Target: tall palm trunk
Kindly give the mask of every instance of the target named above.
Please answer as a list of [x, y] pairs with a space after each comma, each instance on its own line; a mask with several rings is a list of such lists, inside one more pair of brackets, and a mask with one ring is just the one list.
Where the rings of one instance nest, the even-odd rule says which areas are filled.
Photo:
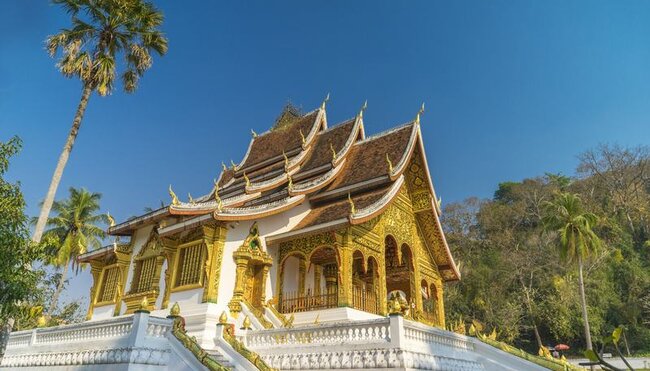
[[581, 300], [582, 314], [584, 325], [584, 329], [586, 344], [587, 349], [593, 349], [592, 344], [590, 332], [590, 328], [588, 318], [586, 299], [584, 286], [583, 269], [583, 264], [582, 257], [578, 254], [579, 281], [579, 287]]
[[67, 274], [69, 267], [70, 263], [68, 260], [64, 266], [63, 270], [55, 291], [53, 294], [52, 299], [47, 312], [51, 316], [53, 312], [56, 309], [59, 297], [64, 287], [67, 276]]
[[54, 172], [47, 194], [42, 206], [41, 210], [32, 238], [33, 241], [38, 243], [41, 240], [55, 196], [58, 187], [65, 167], [77, 136], [81, 123], [92, 89], [88, 84], [84, 84], [81, 97], [70, 131]]

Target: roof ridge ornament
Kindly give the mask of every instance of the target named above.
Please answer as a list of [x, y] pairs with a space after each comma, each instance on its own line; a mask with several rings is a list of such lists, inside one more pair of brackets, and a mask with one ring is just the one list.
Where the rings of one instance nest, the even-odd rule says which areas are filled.
[[108, 221], [109, 227], [114, 227], [116, 223], [114, 218], [109, 214], [111, 213], [107, 211], [106, 216], [106, 217]]
[[420, 123], [420, 117], [425, 111], [425, 103], [423, 102], [420, 109], [417, 114], [415, 120], [415, 122], [418, 126]]
[[334, 149], [332, 141], [329, 142], [330, 146], [330, 149], [332, 153], [332, 162], [335, 162], [337, 159], [337, 154], [335, 149]]
[[222, 168], [222, 169], [224, 172], [227, 171], [227, 167], [226, 165], [223, 161], [221, 162]]
[[219, 195], [219, 186], [217, 181], [215, 178], [214, 182], [215, 190], [215, 194], [214, 196], [217, 203], [218, 210], [221, 211], [223, 204], [221, 199]]
[[392, 174], [393, 170], [393, 165], [387, 152], [386, 155], [386, 159], [388, 166], [389, 174]]
[[237, 166], [231, 158], [230, 162], [233, 169], [233, 170], [237, 170]]
[[195, 204], [195, 200], [194, 200], [189, 192], [188, 193], [188, 202], [191, 204]]
[[174, 192], [172, 188], [171, 183], [168, 190], [171, 198], [171, 204], [175, 206], [180, 204], [180, 202], [178, 198]]
[[289, 160], [287, 156], [285, 151], [283, 149], [282, 155], [283, 153], [284, 162], [284, 166], [286, 171], [289, 167]]
[[245, 171], [243, 174], [243, 178], [244, 177], [246, 183], [246, 187], [250, 187], [250, 180], [247, 175]]
[[293, 191], [294, 185], [293, 187], [293, 182], [292, 177], [287, 171], [288, 185], [287, 187], [289, 192]]
[[367, 107], [367, 99], [366, 99], [360, 110], [358, 114], [358, 118], [363, 118], [363, 114]]
[[328, 92], [322, 103], [320, 108], [321, 110], [325, 110], [326, 106], [326, 103], [329, 101], [330, 97], [330, 93]]
[[251, 128], [251, 132], [253, 139], [254, 139], [258, 137], [258, 134], [252, 129]]
[[350, 212], [352, 215], [356, 214], [356, 208], [353, 200], [352, 200], [350, 192], [348, 192], [348, 201], [350, 205]]
[[306, 139], [302, 130], [301, 128], [299, 131], [301, 138], [302, 146], [304, 147], [306, 143]]

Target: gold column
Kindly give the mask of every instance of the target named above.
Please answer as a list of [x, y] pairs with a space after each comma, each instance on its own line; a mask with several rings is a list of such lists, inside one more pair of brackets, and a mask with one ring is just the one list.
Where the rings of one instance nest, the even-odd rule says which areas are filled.
[[118, 283], [117, 292], [115, 300], [115, 306], [113, 316], [119, 316], [121, 311], [122, 305], [122, 298], [124, 294], [126, 287], [126, 282], [128, 278], [128, 274], [129, 268], [131, 261], [131, 251], [129, 247], [121, 249], [118, 246], [118, 250], [116, 252], [116, 258], [118, 266], [119, 272], [119, 276]]
[[261, 292], [260, 297], [261, 303], [263, 306], [266, 302], [266, 284], [268, 279], [270, 266], [266, 265], [262, 268], [262, 273]]
[[299, 295], [305, 295], [305, 291], [306, 269], [306, 261], [304, 258], [300, 257], [299, 262], [299, 274], [298, 291]]
[[322, 270], [322, 266], [318, 265], [314, 265], [314, 295], [319, 296], [317, 295], [321, 295], [321, 282]]
[[204, 282], [203, 302], [209, 302], [216, 303], [218, 298], [218, 292], [223, 254], [227, 232], [227, 228], [220, 224], [215, 226], [203, 226], [204, 236], [204, 242], [207, 248], [206, 264], [205, 266], [206, 272]]
[[171, 291], [175, 277], [176, 273], [178, 256], [178, 241], [167, 238], [163, 238], [164, 253], [163, 253], [167, 262], [167, 267], [165, 271], [165, 289], [161, 306], [161, 309], [166, 309], [169, 305]]
[[378, 264], [379, 278], [377, 283], [378, 287], [378, 296], [379, 294], [378, 300], [379, 310], [380, 314], [384, 316], [388, 315], [388, 311], [387, 306], [388, 305], [387, 298], [387, 288], [386, 269], [385, 254], [382, 254], [383, 258], [379, 261], [383, 262]]
[[242, 256], [235, 256], [234, 258], [236, 265], [236, 270], [235, 285], [232, 298], [228, 305], [231, 312], [234, 312], [235, 315], [241, 311], [241, 306], [240, 302], [244, 299], [244, 283], [246, 271], [250, 257]]
[[90, 261], [91, 269], [91, 274], [93, 279], [93, 283], [90, 290], [89, 306], [87, 311], [86, 320], [90, 320], [92, 317], [95, 305], [97, 301], [97, 297], [99, 289], [101, 285], [101, 275], [102, 269], [104, 265], [96, 261]]
[[339, 302], [339, 306], [352, 306], [352, 248], [352, 235], [351, 230], [349, 227], [345, 232], [342, 241], [342, 245], [339, 249], [341, 265], [339, 268], [339, 275], [341, 279], [338, 283]]

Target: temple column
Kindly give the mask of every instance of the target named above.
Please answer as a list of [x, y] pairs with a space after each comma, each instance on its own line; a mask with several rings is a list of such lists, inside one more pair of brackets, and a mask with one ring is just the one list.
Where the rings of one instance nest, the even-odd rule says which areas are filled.
[[314, 295], [316, 296], [321, 295], [321, 282], [322, 270], [322, 266], [318, 265], [314, 265]]
[[260, 297], [261, 304], [263, 307], [266, 303], [266, 284], [268, 279], [269, 273], [270, 265], [264, 265], [262, 269], [262, 282], [260, 283], [261, 287], [260, 290], [261, 290]]
[[241, 306], [240, 302], [244, 299], [244, 288], [245, 276], [248, 264], [250, 258], [248, 256], [236, 255], [233, 257], [235, 261], [236, 265], [236, 269], [235, 286], [233, 292], [233, 296], [231, 300], [228, 305], [229, 309], [236, 316], [241, 310]]
[[304, 296], [305, 294], [306, 268], [306, 261], [305, 259], [301, 257], [299, 261], [299, 274], [298, 291], [298, 295], [300, 296]]
[[161, 309], [166, 309], [169, 305], [171, 291], [175, 277], [176, 273], [177, 264], [178, 256], [178, 242], [168, 238], [162, 238], [164, 250], [163, 254], [167, 262], [167, 267], [165, 271], [164, 281], [165, 283], [165, 290], [163, 294], [163, 299], [161, 305]]
[[352, 277], [353, 266], [352, 251], [352, 234], [349, 227], [345, 232], [342, 239], [342, 243], [339, 249], [340, 257], [340, 262], [339, 271], [340, 281], [338, 287], [338, 292], [339, 306], [352, 306], [353, 302], [352, 297], [352, 284], [353, 286]]
[[101, 276], [103, 265], [96, 261], [90, 261], [91, 269], [91, 274], [93, 279], [93, 283], [90, 290], [89, 306], [87, 311], [86, 320], [90, 320], [92, 317], [95, 305], [97, 301], [98, 290], [101, 285]]
[[115, 302], [115, 306], [113, 316], [119, 316], [121, 311], [122, 305], [122, 299], [124, 295], [126, 288], [126, 282], [128, 278], [128, 274], [129, 268], [131, 261], [131, 252], [130, 247], [121, 248], [116, 249], [116, 260], [118, 265], [119, 273], [116, 292]]
[[227, 229], [224, 225], [219, 225], [215, 226], [203, 226], [204, 242], [207, 249], [205, 268], [204, 289], [202, 301], [216, 303], [218, 298], [218, 289], [224, 248], [226, 239]]
[[337, 300], [340, 296], [338, 290], [340, 290], [338, 283], [338, 278], [339, 272], [338, 268], [336, 264], [329, 264], [324, 266], [324, 270], [326, 290], [327, 298], [328, 302], [335, 299], [329, 295], [337, 294]]

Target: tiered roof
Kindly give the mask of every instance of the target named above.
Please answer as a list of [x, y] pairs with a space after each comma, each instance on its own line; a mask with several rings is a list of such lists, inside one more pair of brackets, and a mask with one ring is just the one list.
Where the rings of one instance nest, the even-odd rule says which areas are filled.
[[274, 236], [267, 236], [267, 241], [278, 241], [300, 235], [317, 232], [349, 224], [361, 224], [380, 214], [393, 200], [404, 182], [406, 167], [413, 156], [421, 156], [432, 200], [426, 220], [432, 236], [438, 240], [431, 242], [432, 253], [445, 280], [459, 279], [459, 274], [444, 238], [438, 216], [440, 211], [435, 200], [435, 194], [429, 177], [419, 125], [419, 115], [411, 122], [388, 131], [366, 138], [363, 125], [363, 108], [355, 117], [328, 128], [325, 102], [317, 109], [303, 115], [291, 108], [285, 108], [271, 130], [258, 135], [254, 133], [247, 152], [242, 161], [224, 168], [210, 193], [189, 202], [180, 202], [170, 189], [173, 201], [171, 205], [110, 228], [109, 233], [117, 235], [129, 235], [142, 225], [172, 216], [177, 216], [178, 223], [158, 228], [159, 235], [171, 235], [210, 221], [254, 220], [283, 212], [305, 202], [310, 202], [310, 213], [291, 231]]

